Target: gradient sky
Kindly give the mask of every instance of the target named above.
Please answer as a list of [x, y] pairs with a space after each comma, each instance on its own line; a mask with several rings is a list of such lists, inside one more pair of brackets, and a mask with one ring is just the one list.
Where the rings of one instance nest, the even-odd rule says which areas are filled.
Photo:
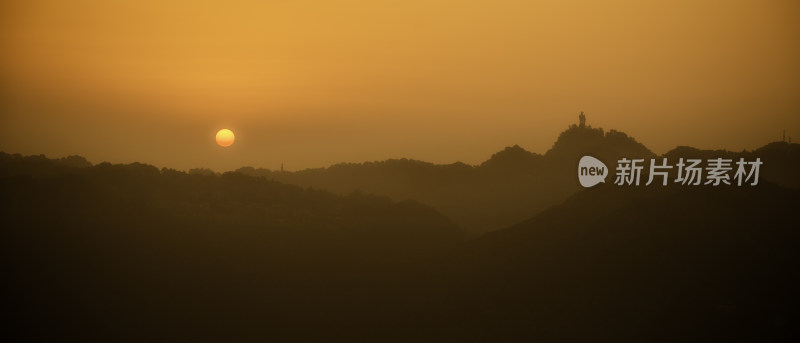
[[[187, 1], [27, 0], [0, 2], [0, 151], [56, 157], [79, 154], [94, 162], [142, 162], [179, 169], [207, 166], [220, 172], [246, 165], [277, 169], [283, 161], [289, 170], [349, 162], [405, 157], [440, 163], [479, 163], [506, 146], [516, 144], [542, 154], [581, 111], [585, 111], [590, 125], [627, 132], [659, 154], [682, 144], [703, 148], [753, 149], [780, 139], [782, 130], [800, 140], [800, 1], [743, 1], [562, 1], [367, 0], [351, 1]], [[214, 134], [223, 127], [235, 131], [237, 142], [227, 149], [215, 145]]]

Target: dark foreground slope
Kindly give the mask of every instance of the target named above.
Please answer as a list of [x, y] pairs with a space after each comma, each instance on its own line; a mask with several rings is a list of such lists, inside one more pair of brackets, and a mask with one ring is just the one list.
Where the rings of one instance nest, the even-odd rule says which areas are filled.
[[440, 299], [432, 308], [446, 309], [431, 316], [430, 321], [440, 327], [442, 336], [490, 341], [494, 338], [595, 341], [741, 341], [783, 341], [795, 332], [798, 315], [798, 260], [800, 192], [764, 184], [756, 187], [696, 188], [627, 188], [607, 186], [585, 191], [529, 220], [473, 241], [449, 262], [439, 276], [438, 290], [425, 298]]
[[341, 197], [236, 174], [217, 176], [188, 175], [137, 164], [87, 166], [79, 162], [1, 156], [0, 210], [5, 309], [13, 315], [4, 334], [26, 341], [432, 341], [639, 341], [779, 341], [788, 339], [797, 322], [798, 203], [799, 192], [763, 182], [754, 187], [622, 187], [607, 185], [589, 189], [515, 226], [464, 242], [464, 235], [437, 212], [415, 203], [393, 203], [384, 199], [359, 195]]

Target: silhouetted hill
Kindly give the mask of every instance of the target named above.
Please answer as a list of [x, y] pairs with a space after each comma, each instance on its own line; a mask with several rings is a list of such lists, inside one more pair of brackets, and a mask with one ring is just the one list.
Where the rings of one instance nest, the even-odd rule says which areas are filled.
[[604, 132], [603, 128], [581, 127], [573, 125], [568, 129], [561, 133], [551, 149], [544, 155], [549, 158], [564, 159], [573, 160], [585, 155], [590, 155], [602, 160], [615, 161], [621, 157], [634, 158], [650, 158], [655, 157], [655, 154], [633, 138], [624, 133], [612, 129], [608, 132]]
[[444, 328], [438, 334], [459, 340], [570, 341], [788, 341], [797, 319], [797, 273], [799, 232], [796, 211], [800, 202], [800, 191], [763, 184], [756, 187], [728, 188], [695, 187], [631, 188], [601, 185], [577, 194], [565, 202], [513, 227], [488, 234], [472, 242], [436, 273], [437, 290], [422, 298], [440, 300], [434, 306], [440, 311], [428, 316], [429, 324]]
[[521, 169], [524, 170], [535, 170], [541, 167], [543, 162], [543, 156], [538, 154], [533, 153], [526, 150], [515, 144], [513, 147], [507, 147], [503, 150], [492, 155], [490, 159], [482, 163], [479, 167], [490, 170], [502, 170], [513, 171]]

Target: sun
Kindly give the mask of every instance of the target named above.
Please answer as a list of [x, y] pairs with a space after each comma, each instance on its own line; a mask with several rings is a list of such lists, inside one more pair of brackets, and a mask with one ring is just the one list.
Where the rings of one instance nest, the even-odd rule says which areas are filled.
[[217, 132], [216, 136], [216, 140], [217, 144], [223, 147], [227, 147], [233, 144], [235, 139], [234, 133], [231, 130], [227, 129], [222, 129]]

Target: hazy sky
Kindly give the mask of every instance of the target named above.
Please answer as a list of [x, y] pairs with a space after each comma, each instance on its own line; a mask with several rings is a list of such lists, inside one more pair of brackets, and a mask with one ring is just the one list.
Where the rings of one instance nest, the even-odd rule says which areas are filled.
[[[515, 144], [543, 154], [563, 130], [585, 110], [590, 125], [627, 132], [659, 154], [682, 144], [703, 148], [753, 149], [779, 139], [783, 129], [800, 142], [800, 1], [706, 1], [540, 1], [390, 0], [328, 1], [107, 1], [24, 0], [0, 2], [0, 150], [11, 153], [44, 154], [54, 158], [78, 153], [93, 162], [140, 162], [181, 169], [200, 167], [227, 170], [246, 165], [276, 169], [283, 162], [289, 170], [333, 164], [405, 157], [440, 163], [479, 163], [503, 147]], [[227, 149], [215, 145], [214, 134], [223, 127], [235, 131], [237, 142]]]

